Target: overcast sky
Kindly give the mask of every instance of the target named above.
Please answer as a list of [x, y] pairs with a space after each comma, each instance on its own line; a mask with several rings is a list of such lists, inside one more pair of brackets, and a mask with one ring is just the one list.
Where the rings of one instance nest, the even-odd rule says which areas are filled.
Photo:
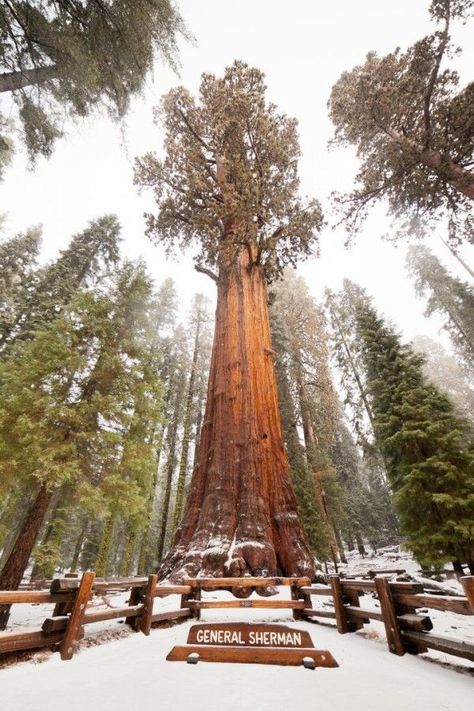
[[[370, 49], [385, 55], [399, 45], [402, 49], [433, 30], [428, 14], [428, 0], [334, 0], [327, 2], [308, 0], [181, 0], [177, 3], [197, 43], [182, 45], [180, 77], [165, 67], [156, 66], [155, 76], [149, 80], [142, 97], [135, 99], [125, 125], [121, 129], [106, 118], [96, 116], [65, 126], [67, 136], [59, 142], [51, 160], [39, 159], [34, 171], [28, 170], [26, 158], [19, 150], [0, 187], [0, 213], [6, 212], [5, 237], [38, 223], [44, 226], [43, 258], [51, 258], [67, 243], [71, 235], [83, 229], [89, 221], [105, 213], [116, 212], [123, 226], [124, 252], [131, 257], [143, 257], [158, 283], [168, 276], [175, 278], [184, 312], [196, 290], [213, 297], [215, 287], [206, 276], [194, 273], [190, 256], [182, 255], [177, 262], [166, 261], [161, 250], [149, 244], [144, 235], [143, 211], [154, 208], [149, 195], [139, 194], [132, 182], [134, 157], [148, 150], [161, 151], [162, 134], [152, 121], [152, 106], [157, 104], [161, 95], [179, 83], [195, 93], [202, 72], [222, 73], [225, 66], [238, 59], [260, 68], [266, 73], [269, 96], [282, 110], [298, 119], [302, 151], [301, 168], [302, 193], [319, 198], [325, 206], [331, 190], [350, 189], [358, 166], [353, 150], [327, 151], [333, 129], [327, 115], [327, 102], [331, 87], [342, 72], [361, 62]], [[395, 246], [380, 239], [390, 226], [383, 208], [376, 209], [353, 249], [344, 248], [345, 232], [326, 229], [321, 238], [321, 257], [305, 262], [299, 270], [316, 296], [320, 298], [326, 286], [337, 289], [345, 276], [366, 287], [380, 309], [402, 330], [407, 339], [421, 332], [436, 338], [440, 322], [423, 319], [423, 303], [417, 300], [404, 269], [406, 243]], [[465, 51], [456, 61], [463, 83], [473, 79], [474, 51], [471, 28], [456, 28], [455, 38]], [[439, 240], [441, 233], [431, 235], [428, 244], [452, 271], [465, 279], [469, 278]], [[472, 247], [460, 250], [467, 261], [474, 262]]]

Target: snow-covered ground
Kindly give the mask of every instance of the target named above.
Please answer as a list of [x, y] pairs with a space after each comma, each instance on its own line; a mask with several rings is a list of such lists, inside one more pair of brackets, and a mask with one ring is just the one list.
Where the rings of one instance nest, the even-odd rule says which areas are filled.
[[[282, 623], [309, 631], [316, 648], [331, 650], [340, 668], [308, 670], [302, 668], [255, 665], [199, 663], [195, 665], [166, 661], [166, 656], [175, 644], [185, 644], [192, 621], [165, 628], [153, 629], [149, 637], [130, 631], [118, 621], [87, 626], [87, 636], [73, 660], [63, 663], [58, 655], [40, 651], [30, 660], [0, 670], [0, 707], [2, 711], [57, 711], [66, 707], [71, 711], [87, 708], [112, 711], [138, 708], [142, 711], [234, 711], [312, 708], [323, 705], [332, 711], [380, 711], [452, 711], [471, 707], [474, 696], [473, 663], [432, 652], [426, 655], [397, 657], [388, 652], [382, 624], [374, 622], [355, 634], [339, 635], [333, 626], [292, 620], [290, 611], [235, 609], [202, 611], [202, 621], [229, 621]], [[430, 610], [435, 632], [474, 640], [474, 618]], [[383, 559], [351, 557], [347, 570], [391, 567], [404, 568], [415, 574], [418, 567], [404, 554], [394, 564], [387, 559]], [[41, 623], [50, 610], [47, 606], [18, 606], [13, 609], [12, 624], [16, 629]], [[155, 611], [176, 608], [179, 604], [177, 596], [155, 601]], [[376, 607], [378, 602], [366, 594], [361, 600], [361, 607]], [[124, 595], [108, 598], [108, 604], [115, 606], [123, 603]], [[222, 598], [228, 593], [205, 593], [205, 599]], [[460, 591], [457, 581], [448, 581], [446, 586]], [[329, 602], [324, 598], [313, 598], [313, 605]], [[289, 592], [282, 589], [281, 597]]]

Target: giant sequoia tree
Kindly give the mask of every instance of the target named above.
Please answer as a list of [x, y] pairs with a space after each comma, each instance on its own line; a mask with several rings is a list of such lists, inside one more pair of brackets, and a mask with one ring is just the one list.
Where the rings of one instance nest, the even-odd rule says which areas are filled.
[[355, 188], [350, 194], [340, 197], [343, 216], [350, 231], [359, 227], [370, 205], [383, 198], [387, 199], [391, 214], [400, 220], [405, 229], [426, 228], [433, 219], [448, 218], [451, 237], [458, 240], [463, 236], [473, 241], [472, 201], [474, 197], [474, 82], [461, 87], [457, 72], [445, 65], [452, 52], [450, 44], [452, 20], [469, 16], [473, 7], [472, 0], [432, 0], [430, 7], [431, 16], [438, 23], [439, 31], [421, 39], [403, 53], [398, 49], [384, 57], [369, 53], [364, 64], [343, 73], [332, 89], [329, 105], [330, 115], [336, 127], [335, 143], [342, 145], [355, 145], [362, 161]]
[[313, 559], [301, 524], [282, 437], [267, 306], [267, 282], [280, 273], [284, 266], [310, 253], [323, 218], [315, 200], [303, 205], [298, 195], [297, 162], [299, 151], [295, 121], [278, 112], [274, 105], [265, 101], [264, 75], [238, 61], [226, 69], [223, 79], [203, 74], [197, 102], [183, 87], [172, 90], [164, 99], [161, 111], [166, 130], [164, 161], [149, 153], [137, 161], [136, 182], [153, 187], [159, 214], [147, 216], [148, 234], [169, 249], [197, 246], [196, 269], [208, 274], [217, 284], [216, 322], [205, 413], [198, 458], [183, 517], [160, 571], [161, 577], [206, 574], [217, 576], [272, 575], [280, 571], [290, 575], [313, 573]]

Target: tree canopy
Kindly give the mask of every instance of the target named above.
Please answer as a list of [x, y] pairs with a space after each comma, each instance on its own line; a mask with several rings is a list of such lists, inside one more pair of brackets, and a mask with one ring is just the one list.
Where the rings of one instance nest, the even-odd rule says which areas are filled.
[[358, 230], [371, 205], [384, 198], [388, 201], [389, 211], [395, 217], [401, 232], [426, 231], [435, 220], [447, 218], [451, 238], [474, 240], [474, 223], [472, 217], [474, 190], [474, 82], [461, 87], [458, 73], [445, 64], [456, 53], [451, 43], [451, 22], [456, 19], [466, 20], [472, 10], [472, 0], [434, 0], [430, 7], [431, 16], [442, 28], [421, 39], [403, 53], [399, 48], [382, 58], [372, 51], [368, 54], [365, 63], [343, 73], [332, 90], [329, 102], [330, 115], [335, 127], [335, 145], [354, 145], [362, 162], [357, 176], [355, 189], [347, 195], [336, 195], [336, 201], [349, 231]]
[[266, 101], [263, 72], [236, 61], [220, 79], [208, 73], [202, 76], [198, 101], [183, 87], [175, 88], [164, 97], [161, 107], [155, 110], [156, 122], [164, 121], [166, 132], [164, 160], [151, 152], [136, 160], [135, 183], [153, 188], [159, 214], [147, 214], [147, 233], [171, 252], [198, 244], [200, 249], [195, 259], [198, 268], [209, 270], [230, 264], [244, 246], [249, 250], [251, 264], [261, 265], [269, 280], [288, 264], [294, 265], [297, 259], [311, 254], [322, 219], [320, 206], [314, 199], [304, 202], [298, 197], [299, 182], [297, 164], [300, 153], [295, 120], [277, 111], [276, 105]]
[[[10, 0], [0, 5], [0, 92], [11, 92], [18, 107], [22, 136], [31, 158], [39, 154], [50, 155], [55, 140], [61, 133], [59, 118], [60, 108], [76, 116], [85, 116], [95, 107], [103, 105], [114, 118], [124, 117], [128, 108], [130, 97], [141, 89], [156, 57], [160, 56], [171, 64], [175, 64], [178, 36], [187, 34], [181, 18], [171, 0], [37, 0], [30, 1]], [[0, 114], [0, 163], [9, 151], [10, 143], [3, 134], [7, 128], [5, 119]]]

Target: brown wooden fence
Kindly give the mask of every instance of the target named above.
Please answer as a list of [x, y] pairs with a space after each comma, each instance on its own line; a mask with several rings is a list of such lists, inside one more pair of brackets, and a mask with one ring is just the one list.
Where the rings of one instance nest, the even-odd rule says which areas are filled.
[[[88, 624], [122, 618], [135, 630], [148, 635], [153, 624], [192, 617], [199, 620], [202, 610], [229, 608], [290, 609], [295, 619], [333, 620], [340, 634], [357, 631], [373, 619], [384, 623], [389, 651], [398, 655], [423, 652], [433, 649], [474, 661], [474, 645], [460, 639], [438, 635], [432, 632], [433, 624], [429, 616], [418, 611], [426, 608], [474, 616], [474, 576], [461, 578], [465, 596], [448, 596], [425, 593], [422, 585], [409, 582], [394, 582], [383, 576], [376, 576], [373, 580], [344, 579], [337, 575], [327, 576], [327, 584], [311, 585], [308, 578], [189, 578], [181, 585], [159, 585], [156, 575], [144, 577], [98, 579], [93, 572], [85, 572], [81, 579], [68, 577], [52, 580], [49, 590], [0, 591], [0, 604], [47, 603], [54, 605], [52, 615], [44, 620], [41, 628], [26, 631], [0, 633], [0, 655], [9, 653], [46, 647], [58, 649], [63, 660], [71, 659], [84, 633], [84, 627]], [[101, 596], [120, 591], [130, 591], [128, 603], [122, 607], [96, 610], [89, 605], [94, 596]], [[289, 599], [246, 598], [246, 594], [257, 588], [264, 594], [273, 592], [268, 588], [284, 586], [289, 588]], [[154, 600], [169, 595], [179, 596], [179, 609], [154, 612]], [[203, 599], [202, 592], [229, 589], [238, 599], [214, 600]], [[366, 593], [378, 598], [380, 610], [365, 609], [361, 604]], [[328, 603], [325, 609], [313, 608], [312, 597], [325, 597]]]

